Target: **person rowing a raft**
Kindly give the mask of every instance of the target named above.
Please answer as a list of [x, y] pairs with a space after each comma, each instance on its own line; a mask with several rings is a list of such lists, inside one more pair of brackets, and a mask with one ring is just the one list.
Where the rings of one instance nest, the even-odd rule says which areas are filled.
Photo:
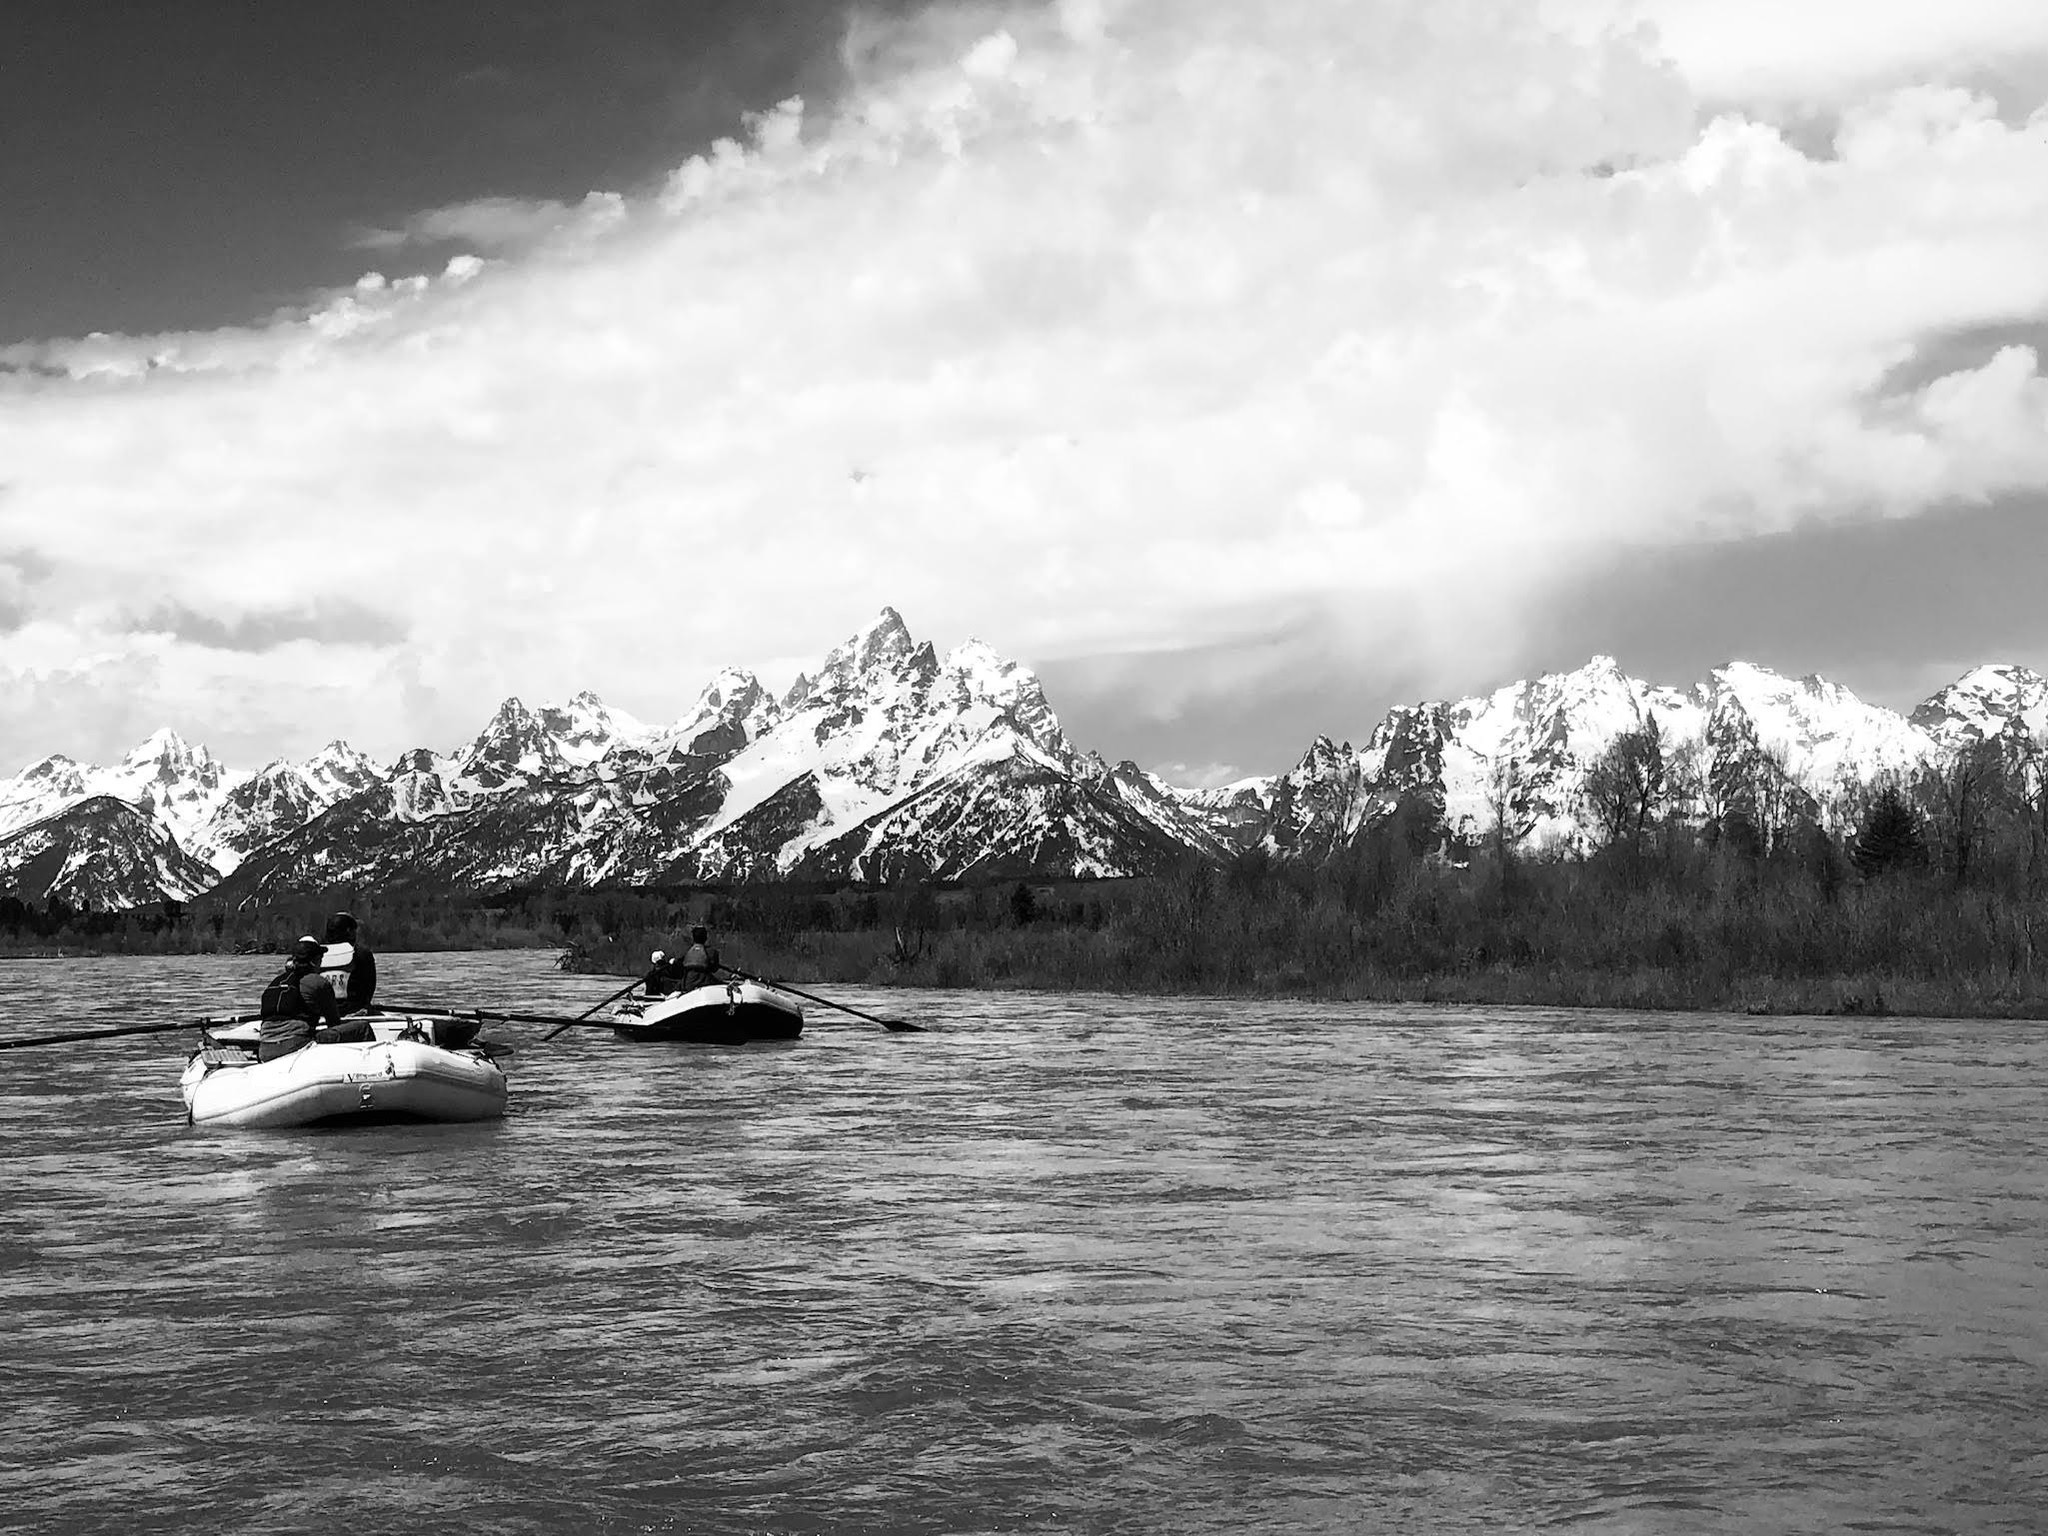
[[333, 985], [321, 972], [326, 945], [308, 934], [295, 942], [288, 965], [264, 990], [258, 1039], [258, 1061], [265, 1062], [289, 1055], [309, 1045], [373, 1040], [376, 1035], [368, 1022], [360, 1018], [344, 1020]]
[[676, 989], [674, 973], [671, 969], [669, 960], [664, 951], [656, 950], [652, 952], [650, 967], [642, 979], [642, 988], [649, 997], [659, 997], [668, 995]]

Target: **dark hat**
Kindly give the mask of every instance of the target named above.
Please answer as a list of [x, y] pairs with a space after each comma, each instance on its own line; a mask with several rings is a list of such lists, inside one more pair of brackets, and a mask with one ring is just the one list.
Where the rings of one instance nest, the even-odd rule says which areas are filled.
[[690, 936], [694, 942], [703, 943], [707, 938], [707, 928], [702, 925], [694, 925], [690, 930]]
[[348, 912], [338, 912], [329, 918], [326, 927], [326, 933], [330, 940], [344, 938], [353, 935], [358, 927], [357, 920]]

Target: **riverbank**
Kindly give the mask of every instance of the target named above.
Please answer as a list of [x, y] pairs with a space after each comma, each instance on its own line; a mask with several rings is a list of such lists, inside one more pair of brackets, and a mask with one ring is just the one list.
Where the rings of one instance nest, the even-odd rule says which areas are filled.
[[[2020, 987], [1989, 977], [1925, 977], [1884, 970], [1795, 977], [1642, 966], [1614, 972], [1495, 962], [1457, 970], [1419, 972], [1358, 963], [1322, 976], [1285, 962], [1199, 979], [1167, 973], [1151, 949], [1055, 933], [1006, 935], [994, 941], [975, 935], [928, 935], [926, 952], [909, 964], [892, 958], [893, 933], [817, 933], [770, 941], [743, 934], [725, 936], [722, 954], [728, 965], [802, 986], [860, 985], [913, 989], [1018, 990], [1333, 1002], [1411, 1003], [1794, 1015], [2048, 1019], [2048, 986]], [[678, 948], [680, 937], [650, 932], [571, 957], [569, 970], [620, 977], [642, 971], [651, 950]]]
[[775, 884], [651, 891], [539, 889], [465, 898], [335, 892], [252, 913], [117, 914], [54, 933], [0, 931], [0, 958], [219, 953], [270, 966], [299, 932], [318, 932], [323, 912], [349, 907], [377, 952], [539, 950], [559, 957], [565, 969], [626, 979], [646, 972], [652, 951], [684, 948], [689, 923], [707, 922], [727, 964], [799, 985], [1111, 992], [1152, 995], [1830, 1015], [2048, 1018], [2048, 900], [2019, 880], [1963, 886], [1930, 869], [1864, 882], [1823, 848], [1766, 860], [1684, 849], [1622, 859], [1460, 864], [1388, 850], [1384, 842], [1313, 867], [1248, 859], [1228, 867], [1199, 865], [1144, 879], [825, 888]]
[[[1833, 1015], [2048, 1018], [2048, 904], [2009, 894], [1954, 887], [1933, 875], [1857, 884], [1797, 863], [1701, 859], [1680, 864], [1574, 862], [1494, 868], [1415, 860], [1378, 867], [1351, 862], [1317, 869], [1193, 867], [1148, 881], [1006, 887], [779, 900], [763, 892], [696, 903], [687, 920], [709, 921], [727, 964], [800, 984], [1126, 992], [1130, 994]], [[629, 927], [571, 950], [573, 968], [626, 975], [645, 970], [651, 952], [687, 942], [676, 925]]]

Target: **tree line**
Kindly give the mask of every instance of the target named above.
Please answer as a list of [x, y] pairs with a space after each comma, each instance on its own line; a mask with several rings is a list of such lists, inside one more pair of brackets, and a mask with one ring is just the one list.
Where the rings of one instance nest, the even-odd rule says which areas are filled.
[[1654, 719], [1615, 739], [1584, 778], [1583, 800], [1568, 808], [1588, 835], [1574, 844], [1531, 845], [1545, 811], [1527, 765], [1508, 759], [1493, 772], [1480, 825], [1448, 828], [1441, 803], [1405, 801], [1325, 860], [1290, 860], [1256, 849], [1223, 864], [1195, 859], [1145, 878], [955, 883], [908, 876], [889, 887], [771, 882], [664, 889], [517, 888], [473, 897], [338, 889], [251, 912], [167, 903], [163, 911], [88, 915], [0, 900], [0, 946], [71, 938], [93, 949], [282, 951], [299, 932], [318, 933], [328, 911], [352, 910], [379, 949], [554, 948], [567, 966], [625, 977], [645, 970], [652, 950], [679, 948], [691, 923], [706, 922], [729, 963], [792, 981], [1739, 1009], [1758, 1011], [2048, 1014], [2042, 951], [2048, 935], [2048, 754], [2019, 731], [1988, 739], [1929, 764], [1815, 796], [1794, 781], [1781, 756], [1752, 741], [1667, 744]]

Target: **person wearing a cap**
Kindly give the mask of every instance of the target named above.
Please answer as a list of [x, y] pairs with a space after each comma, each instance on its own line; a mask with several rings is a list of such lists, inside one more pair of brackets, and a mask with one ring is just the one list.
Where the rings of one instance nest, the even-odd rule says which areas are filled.
[[312, 1043], [340, 1043], [375, 1040], [374, 1029], [362, 1018], [344, 1020], [334, 986], [321, 971], [327, 946], [309, 934], [295, 942], [287, 967], [265, 990], [258, 1039], [258, 1061], [265, 1062], [294, 1053]]
[[259, 1030], [258, 1059], [265, 1062], [292, 1053], [313, 1042], [318, 1026], [339, 1026], [342, 1021], [332, 985], [319, 972], [324, 946], [309, 934], [294, 943], [287, 967], [266, 987]]
[[348, 912], [337, 912], [328, 920], [325, 930], [325, 944], [319, 968], [332, 986], [340, 1014], [347, 1015], [362, 1012], [371, 1007], [377, 982], [374, 954], [360, 939], [358, 921]]
[[642, 987], [648, 996], [655, 997], [668, 995], [675, 990], [674, 972], [664, 951], [656, 950], [652, 952], [650, 967], [642, 979]]

